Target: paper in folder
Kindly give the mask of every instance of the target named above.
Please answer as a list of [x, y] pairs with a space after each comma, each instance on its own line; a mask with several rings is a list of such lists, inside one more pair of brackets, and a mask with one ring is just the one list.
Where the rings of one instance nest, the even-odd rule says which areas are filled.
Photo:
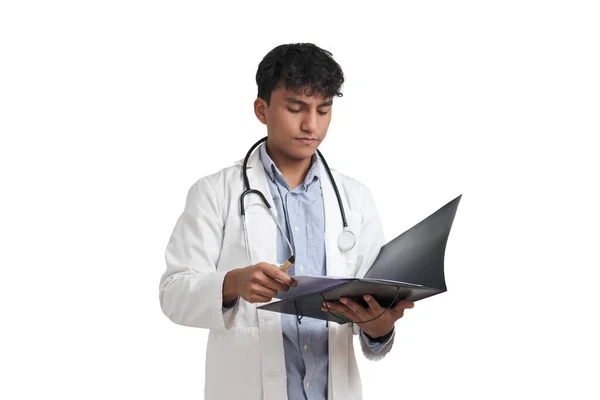
[[258, 307], [260, 309], [295, 315], [299, 318], [308, 317], [331, 321], [343, 324], [352, 322], [341, 315], [321, 310], [322, 301], [338, 301], [340, 297], [348, 297], [367, 307], [362, 295], [371, 294], [384, 309], [400, 300], [417, 301], [447, 291], [444, 274], [444, 255], [449, 234], [462, 194], [423, 220], [382, 247], [375, 260], [363, 278], [339, 278], [324, 276], [294, 276], [299, 285], [277, 295], [280, 300]]

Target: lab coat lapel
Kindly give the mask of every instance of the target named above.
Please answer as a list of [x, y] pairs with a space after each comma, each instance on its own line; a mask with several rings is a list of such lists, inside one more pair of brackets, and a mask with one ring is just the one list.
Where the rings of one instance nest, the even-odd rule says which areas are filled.
[[[343, 224], [339, 207], [334, 189], [322, 162], [321, 161], [320, 166], [321, 185], [322, 187], [325, 217], [326, 245], [326, 268], [328, 276], [339, 276], [337, 277], [347, 276], [347, 271], [344, 254], [340, 250], [337, 243], [338, 238], [343, 230]], [[344, 196], [342, 187], [338, 189], [343, 200]], [[332, 171], [334, 177], [338, 182], [340, 178], [336, 178], [337, 173]], [[345, 209], [347, 209], [345, 202], [344, 204]]]
[[[262, 381], [264, 394], [263, 399], [282, 399], [287, 397], [286, 371], [281, 323], [281, 314], [263, 310], [257, 310], [258, 315], [261, 358]], [[262, 202], [258, 194], [248, 194], [245, 199], [247, 224], [251, 252], [254, 263], [264, 262], [277, 263], [277, 225], [265, 207], [261, 206]], [[247, 172], [250, 187], [261, 191], [270, 205], [276, 216], [278, 214], [274, 206], [265, 171], [259, 156], [259, 148], [249, 158]], [[256, 303], [257, 307], [264, 303]], [[276, 298], [271, 301], [278, 301]]]
[[[276, 247], [277, 243], [277, 227], [275, 222], [266, 208], [265, 208], [259, 195], [252, 192], [245, 197], [245, 205], [248, 234], [248, 239], [250, 243], [250, 250], [252, 257], [254, 263], [265, 262], [276, 263], [277, 251]], [[272, 210], [277, 216], [277, 211], [273, 204], [272, 197], [267, 180], [267, 176], [259, 156], [259, 149], [255, 149], [248, 162], [247, 173], [250, 186], [253, 189], [258, 190], [264, 195]]]
[[[348, 276], [344, 255], [337, 246], [337, 240], [343, 229], [343, 225], [339, 207], [334, 189], [322, 162], [320, 162], [320, 172], [325, 214], [326, 238], [326, 252], [327, 276]], [[329, 344], [329, 399], [348, 399], [347, 393], [348, 383], [348, 365], [347, 360], [339, 356], [348, 354], [349, 348], [347, 325], [340, 325], [330, 321], [328, 334]], [[341, 181], [338, 174], [332, 171], [333, 176], [337, 183]], [[342, 200], [345, 196], [342, 187], [338, 187]], [[343, 203], [345, 209], [348, 210], [347, 205]]]

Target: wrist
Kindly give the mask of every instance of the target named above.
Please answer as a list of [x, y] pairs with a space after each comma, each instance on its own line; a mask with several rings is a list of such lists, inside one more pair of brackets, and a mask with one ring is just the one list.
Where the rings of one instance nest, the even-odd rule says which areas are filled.
[[387, 333], [381, 336], [374, 337], [368, 334], [367, 332], [363, 331], [367, 338], [374, 342], [382, 343], [388, 341], [393, 333], [394, 331], [393, 326], [392, 329]]
[[232, 270], [227, 272], [224, 278], [223, 285], [222, 296], [223, 294], [223, 304], [228, 304], [240, 296], [237, 289], [237, 270]]

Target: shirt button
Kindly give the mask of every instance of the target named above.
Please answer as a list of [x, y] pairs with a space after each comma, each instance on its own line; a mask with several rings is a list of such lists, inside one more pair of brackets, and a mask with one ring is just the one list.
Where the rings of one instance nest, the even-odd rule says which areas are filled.
[[306, 384], [306, 388], [309, 389], [310, 387], [310, 383], [307, 382]]
[[295, 226], [294, 229], [295, 232], [299, 232], [299, 230], [300, 230], [298, 226]]
[[303, 347], [305, 352], [306, 351], [308, 350], [308, 346], [305, 344]]
[[304, 267], [303, 265], [299, 265], [298, 268], [299, 271], [303, 271]]

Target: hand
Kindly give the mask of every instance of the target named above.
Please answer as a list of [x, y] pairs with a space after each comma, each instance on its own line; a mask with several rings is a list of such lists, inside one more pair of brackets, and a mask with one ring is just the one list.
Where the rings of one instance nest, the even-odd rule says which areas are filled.
[[346, 298], [340, 298], [340, 302], [329, 302], [323, 303], [321, 310], [328, 312], [327, 305], [330, 311], [338, 313], [353, 321], [353, 322], [370, 320], [380, 315], [381, 316], [369, 322], [357, 323], [362, 331], [375, 339], [386, 335], [393, 329], [394, 323], [404, 315], [404, 311], [414, 307], [414, 303], [409, 301], [401, 300], [397, 302], [395, 306], [387, 310], [383, 307], [370, 295], [365, 295], [363, 298], [367, 301], [368, 307], [364, 307], [356, 302]]
[[233, 300], [238, 296], [250, 303], [264, 302], [268, 302], [280, 292], [284, 292], [288, 291], [290, 286], [297, 286], [297, 282], [288, 275], [280, 270], [277, 266], [264, 262], [255, 265], [230, 271], [225, 276], [223, 287], [223, 303], [225, 304]]

